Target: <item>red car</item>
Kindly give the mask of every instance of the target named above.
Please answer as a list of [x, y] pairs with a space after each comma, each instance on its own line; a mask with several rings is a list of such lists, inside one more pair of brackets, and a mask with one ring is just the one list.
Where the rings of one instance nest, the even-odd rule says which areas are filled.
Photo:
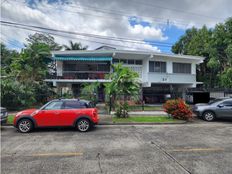
[[93, 107], [92, 103], [88, 101], [75, 99], [56, 99], [58, 100], [53, 100], [49, 102], [39, 109], [32, 109], [24, 110], [16, 114], [14, 121], [14, 125], [20, 132], [25, 133], [29, 132], [35, 128], [40, 127], [76, 127], [79, 131], [84, 132], [88, 131], [91, 127], [98, 123], [99, 119], [97, 109]]

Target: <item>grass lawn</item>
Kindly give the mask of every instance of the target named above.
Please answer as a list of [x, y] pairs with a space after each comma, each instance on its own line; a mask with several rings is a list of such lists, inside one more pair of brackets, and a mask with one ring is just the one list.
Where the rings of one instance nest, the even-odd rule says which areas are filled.
[[[163, 107], [161, 106], [144, 106], [144, 111], [152, 111], [163, 110]], [[129, 110], [132, 111], [141, 111], [142, 110], [142, 106], [140, 105], [137, 105], [133, 106], [129, 106]]]
[[7, 123], [9, 124], [13, 124], [13, 122], [15, 115], [8, 115]]
[[114, 123], [137, 123], [135, 122], [140, 123], [156, 123], [171, 122], [175, 122], [179, 120], [174, 119], [164, 116], [135, 116], [137, 117], [122, 118], [118, 118], [114, 117], [113, 120]]

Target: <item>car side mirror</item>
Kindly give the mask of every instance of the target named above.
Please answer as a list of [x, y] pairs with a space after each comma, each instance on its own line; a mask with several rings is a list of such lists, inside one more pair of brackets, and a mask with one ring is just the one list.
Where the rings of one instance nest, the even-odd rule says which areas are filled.
[[218, 107], [221, 108], [225, 106], [223, 104], [219, 104]]

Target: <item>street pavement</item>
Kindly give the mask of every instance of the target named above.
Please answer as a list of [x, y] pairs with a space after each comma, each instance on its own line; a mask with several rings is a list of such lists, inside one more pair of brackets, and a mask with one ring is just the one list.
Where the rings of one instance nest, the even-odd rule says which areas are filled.
[[47, 173], [51, 174], [72, 173], [82, 174], [86, 173], [91, 174], [105, 173], [112, 174], [118, 174], [122, 173], [129, 174], [183, 174], [187, 173], [196, 174], [227, 174], [232, 173], [232, 122], [219, 122], [195, 124], [165, 125], [157, 125], [151, 126], [142, 125], [138, 126], [100, 125], [91, 131], [86, 133], [81, 133], [71, 129], [40, 129], [28, 134], [22, 134], [16, 131], [13, 127], [5, 126], [1, 128], [1, 174], [7, 174], [15, 173], [20, 174]]

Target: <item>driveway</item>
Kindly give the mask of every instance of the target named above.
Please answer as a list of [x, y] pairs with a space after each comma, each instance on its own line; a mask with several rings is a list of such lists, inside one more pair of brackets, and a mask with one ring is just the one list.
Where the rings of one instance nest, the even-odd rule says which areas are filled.
[[3, 127], [1, 138], [1, 165], [2, 173], [20, 173], [24, 174], [31, 173], [81, 173], [91, 173], [89, 174], [102, 173], [117, 174], [121, 173], [132, 174], [151, 173], [172, 174], [197, 173], [195, 174], [216, 173], [224, 174], [232, 173], [231, 160], [232, 162], [232, 126], [231, 122], [226, 123], [222, 122], [211, 123], [176, 125], [135, 126], [98, 126], [92, 131], [85, 133], [80, 133], [70, 129], [55, 129], [37, 130], [28, 134], [21, 134], [11, 127]]

